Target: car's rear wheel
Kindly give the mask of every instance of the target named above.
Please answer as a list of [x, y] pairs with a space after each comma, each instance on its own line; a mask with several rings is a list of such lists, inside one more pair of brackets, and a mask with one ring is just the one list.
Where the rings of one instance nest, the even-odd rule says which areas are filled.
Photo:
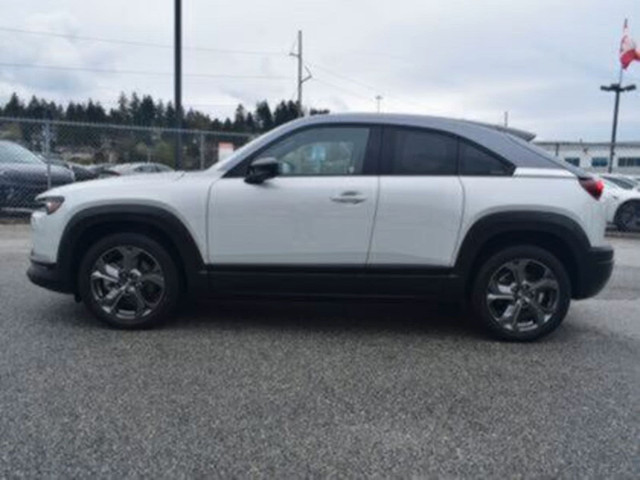
[[179, 295], [179, 275], [174, 261], [165, 247], [154, 239], [144, 235], [133, 233], [121, 233], [104, 238], [91, 247], [82, 260], [78, 275], [78, 289], [82, 299], [91, 312], [109, 325], [120, 328], [143, 328], [152, 326], [169, 317], [176, 307]]
[[488, 258], [482, 265], [474, 283], [472, 294], [472, 304], [478, 317], [494, 335], [503, 339], [519, 341], [531, 341], [546, 335], [558, 327], [565, 317], [569, 307], [571, 295], [570, 281], [565, 268], [557, 258], [546, 250], [533, 246], [517, 246], [508, 248]]
[[617, 211], [614, 220], [617, 227], [620, 231], [635, 231], [640, 230], [640, 201], [628, 201], [620, 206]]

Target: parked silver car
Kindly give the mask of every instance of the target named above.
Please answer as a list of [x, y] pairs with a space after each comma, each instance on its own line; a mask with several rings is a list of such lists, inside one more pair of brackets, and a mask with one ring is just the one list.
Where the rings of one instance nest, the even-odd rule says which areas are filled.
[[99, 174], [101, 178], [113, 176], [131, 175], [151, 173], [160, 173], [174, 171], [171, 167], [160, 163], [148, 162], [144, 163], [140, 162], [141, 163], [128, 163], [116, 164], [102, 169]]

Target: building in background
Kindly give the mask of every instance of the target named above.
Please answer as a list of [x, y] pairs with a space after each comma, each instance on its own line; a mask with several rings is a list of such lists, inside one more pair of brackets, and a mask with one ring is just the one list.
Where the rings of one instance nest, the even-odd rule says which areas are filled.
[[[590, 171], [603, 173], [607, 171], [610, 153], [610, 142], [577, 142], [555, 141], [534, 142], [557, 157], [569, 163]], [[631, 142], [616, 142], [616, 152], [613, 164], [613, 171], [621, 174], [640, 175], [640, 140]]]

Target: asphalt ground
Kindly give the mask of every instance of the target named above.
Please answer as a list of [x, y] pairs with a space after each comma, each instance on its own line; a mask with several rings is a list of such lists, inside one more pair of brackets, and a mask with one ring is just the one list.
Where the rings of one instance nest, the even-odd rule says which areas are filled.
[[638, 478], [640, 474], [640, 239], [612, 238], [618, 261], [610, 284], [597, 298], [574, 303], [564, 324], [552, 335], [532, 345], [493, 341], [470, 319], [425, 303], [321, 302], [217, 302], [193, 306], [173, 323], [152, 331], [124, 332], [103, 327], [70, 297], [51, 293], [30, 284], [25, 276], [29, 247], [27, 226], [0, 224], [0, 478], [136, 478], [240, 478], [361, 477]]

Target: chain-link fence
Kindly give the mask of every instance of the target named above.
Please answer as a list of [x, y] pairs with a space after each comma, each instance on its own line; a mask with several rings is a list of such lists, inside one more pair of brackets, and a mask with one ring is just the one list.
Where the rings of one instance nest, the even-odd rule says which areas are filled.
[[[244, 133], [117, 125], [4, 117], [0, 117], [0, 211], [35, 208], [36, 195], [58, 185], [110, 176], [160, 172], [176, 168], [175, 145], [178, 133], [182, 142], [182, 155], [181, 170], [195, 170], [207, 168], [249, 140], [252, 135]], [[567, 162], [598, 173], [607, 172], [609, 163], [610, 144], [606, 142], [540, 142], [537, 144]], [[613, 168], [614, 172], [640, 177], [640, 142], [621, 142], [617, 145]]]
[[182, 147], [181, 170], [199, 170], [207, 168], [247, 142], [252, 135], [242, 133], [116, 125], [0, 117], [0, 210], [36, 208], [35, 196], [49, 188], [77, 181], [84, 181], [111, 176], [168, 171], [176, 168], [175, 146], [177, 135], [181, 136]]

